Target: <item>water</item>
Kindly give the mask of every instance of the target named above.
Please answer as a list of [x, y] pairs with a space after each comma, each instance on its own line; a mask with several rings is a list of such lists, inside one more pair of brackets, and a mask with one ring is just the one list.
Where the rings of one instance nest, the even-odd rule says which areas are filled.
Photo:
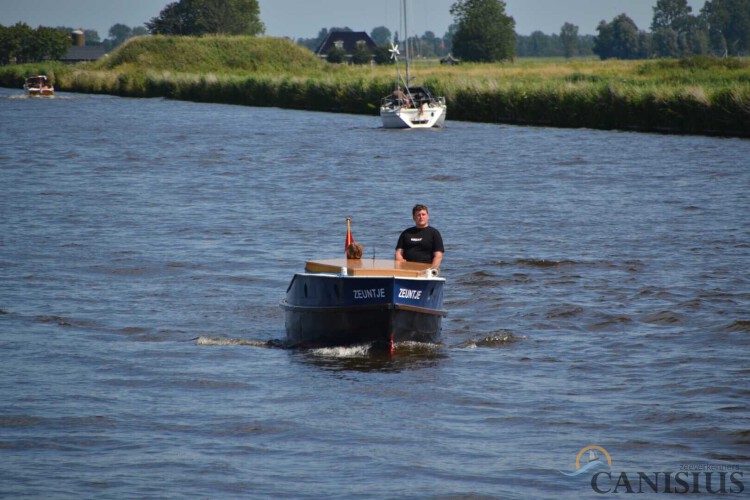
[[[572, 478], [579, 450], [597, 444], [611, 455], [613, 478], [622, 471], [673, 471], [694, 464], [745, 468], [750, 460], [749, 366], [750, 342], [750, 142], [746, 140], [471, 124], [449, 121], [444, 130], [384, 131], [375, 117], [67, 94], [51, 100], [20, 99], [18, 90], [0, 89], [0, 458], [0, 496], [19, 498], [143, 497], [448, 498], [459, 496], [546, 498], [597, 496], [588, 481]], [[389, 258], [416, 202], [426, 203], [445, 240], [446, 317], [442, 345], [398, 345], [392, 358], [360, 348], [301, 351], [283, 349], [283, 314], [278, 304], [292, 275], [309, 259], [342, 256], [347, 215], [367, 257]]]

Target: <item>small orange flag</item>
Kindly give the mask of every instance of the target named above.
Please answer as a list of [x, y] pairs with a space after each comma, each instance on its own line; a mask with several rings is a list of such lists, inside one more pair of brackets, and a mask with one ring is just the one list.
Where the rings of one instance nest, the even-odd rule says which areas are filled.
[[351, 218], [347, 217], [347, 231], [345, 245], [345, 251], [354, 240], [351, 232], [351, 228], [350, 221], [351, 223]]

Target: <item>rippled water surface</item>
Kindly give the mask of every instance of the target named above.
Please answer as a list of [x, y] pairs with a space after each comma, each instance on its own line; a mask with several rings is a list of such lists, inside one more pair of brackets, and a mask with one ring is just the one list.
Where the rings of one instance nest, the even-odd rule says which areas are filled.
[[[443, 130], [388, 131], [373, 117], [68, 94], [51, 100], [21, 99], [17, 90], [0, 89], [0, 459], [0, 496], [46, 498], [199, 497], [449, 498], [464, 495], [510, 498], [596, 497], [589, 483], [571, 478], [579, 451], [593, 444], [609, 451], [612, 471], [673, 471], [691, 463], [745, 468], [750, 461], [750, 140], [485, 125], [449, 121]], [[445, 237], [446, 317], [441, 345], [399, 345], [390, 358], [361, 348], [300, 351], [283, 349], [283, 315], [278, 305], [292, 276], [308, 259], [341, 256], [347, 215], [367, 257], [388, 258], [417, 201], [430, 206], [431, 222]]]

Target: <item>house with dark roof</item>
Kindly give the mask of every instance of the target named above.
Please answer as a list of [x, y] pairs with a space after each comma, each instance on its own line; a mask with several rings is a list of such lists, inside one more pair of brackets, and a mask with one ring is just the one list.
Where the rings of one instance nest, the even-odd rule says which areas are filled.
[[72, 44], [64, 56], [60, 60], [64, 63], [72, 64], [82, 62], [96, 61], [107, 54], [107, 49], [102, 45], [92, 45], [90, 46], [85, 44], [85, 38], [83, 30], [74, 30], [71, 34], [71, 40]]
[[376, 48], [376, 44], [366, 32], [362, 31], [358, 32], [348, 31], [333, 31], [328, 34], [314, 53], [322, 58], [326, 58], [329, 51], [335, 47], [344, 50], [347, 59], [350, 59], [358, 47], [363, 46], [367, 47], [372, 52]]
[[107, 54], [106, 48], [102, 45], [97, 45], [95, 46], [71, 46], [66, 53], [60, 60], [64, 63], [70, 63], [70, 64], [82, 62], [95, 61], [103, 57]]

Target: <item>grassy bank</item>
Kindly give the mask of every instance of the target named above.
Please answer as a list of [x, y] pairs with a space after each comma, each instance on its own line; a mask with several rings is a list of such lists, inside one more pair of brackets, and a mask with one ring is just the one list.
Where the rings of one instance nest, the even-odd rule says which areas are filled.
[[[432, 61], [415, 61], [411, 73], [436, 94], [447, 96], [450, 119], [486, 122], [718, 135], [750, 137], [750, 59], [699, 58], [686, 60], [624, 61], [574, 60], [520, 60], [511, 64], [465, 64], [445, 68]], [[48, 64], [0, 67], [0, 86], [20, 87], [26, 74], [48, 73], [58, 89], [86, 93], [103, 93], [135, 97], [164, 97], [197, 101], [353, 113], [377, 114], [379, 100], [393, 88], [394, 67], [356, 67], [325, 64], [301, 47], [282, 39], [233, 37], [178, 38], [157, 36], [135, 39], [97, 63], [68, 66]]]

